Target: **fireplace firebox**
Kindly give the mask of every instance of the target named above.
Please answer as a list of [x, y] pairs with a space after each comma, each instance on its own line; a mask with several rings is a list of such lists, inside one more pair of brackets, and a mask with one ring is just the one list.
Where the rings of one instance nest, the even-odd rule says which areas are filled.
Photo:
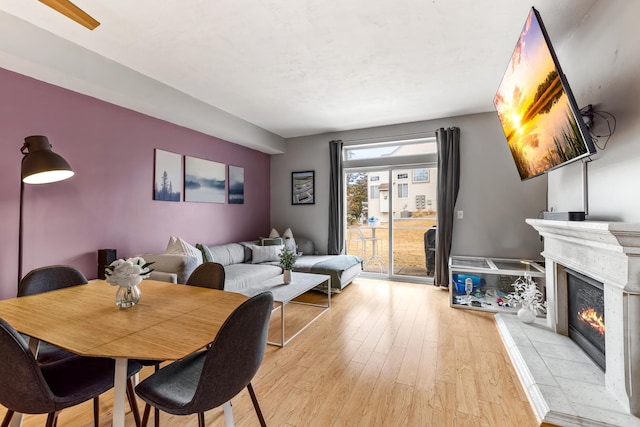
[[591, 278], [569, 269], [564, 269], [567, 274], [568, 296], [568, 327], [569, 337], [578, 344], [595, 363], [604, 371], [606, 370], [605, 351], [605, 321], [604, 288], [603, 284]]

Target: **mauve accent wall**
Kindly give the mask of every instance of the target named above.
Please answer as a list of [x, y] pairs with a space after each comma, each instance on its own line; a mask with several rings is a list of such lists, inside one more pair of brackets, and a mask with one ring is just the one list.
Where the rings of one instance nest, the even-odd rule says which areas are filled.
[[[0, 68], [0, 246], [0, 299], [15, 297], [17, 288], [18, 236], [21, 147], [27, 135], [46, 135], [55, 152], [63, 156], [75, 170], [75, 176], [66, 181], [42, 185], [26, 185], [24, 204], [24, 243], [23, 274], [37, 267], [54, 264], [66, 264], [79, 268], [89, 279], [97, 276], [97, 249], [116, 248], [120, 257], [145, 252], [163, 252], [170, 235], [180, 236], [190, 243], [212, 244], [254, 239], [268, 232], [270, 221], [270, 155], [218, 139], [18, 74]], [[243, 167], [245, 180], [245, 203], [241, 205], [153, 201], [154, 148]]]

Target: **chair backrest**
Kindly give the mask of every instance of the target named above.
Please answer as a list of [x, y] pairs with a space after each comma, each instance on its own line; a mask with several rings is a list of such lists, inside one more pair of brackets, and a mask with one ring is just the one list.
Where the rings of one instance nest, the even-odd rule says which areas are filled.
[[53, 266], [42, 267], [31, 271], [21, 279], [18, 288], [18, 297], [22, 296], [31, 295], [88, 283], [86, 277], [79, 271], [73, 267], [62, 265], [51, 265]]
[[206, 411], [219, 406], [228, 401], [240, 392], [251, 382], [261, 363], [265, 353], [270, 316], [273, 306], [273, 295], [268, 290], [251, 298], [235, 309], [222, 326], [208, 350], [196, 391], [192, 400], [188, 405], [192, 413]]
[[213, 289], [224, 290], [225, 274], [224, 268], [222, 264], [214, 262], [205, 262], [197, 267], [191, 274], [187, 280], [186, 284], [188, 285]]
[[49, 413], [55, 411], [54, 395], [49, 388], [32, 353], [24, 340], [16, 330], [4, 320], [0, 318], [0, 366], [0, 404], [11, 410], [24, 413]]

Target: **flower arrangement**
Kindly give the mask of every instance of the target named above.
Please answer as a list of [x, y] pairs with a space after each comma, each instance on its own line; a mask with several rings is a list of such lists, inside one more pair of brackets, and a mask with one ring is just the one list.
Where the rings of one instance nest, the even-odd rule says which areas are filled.
[[291, 247], [285, 245], [279, 255], [280, 257], [280, 264], [284, 270], [292, 270], [296, 263], [297, 255], [295, 251], [291, 249]]
[[149, 269], [149, 266], [153, 264], [153, 262], [147, 262], [141, 257], [135, 257], [131, 258], [114, 260], [110, 265], [105, 268], [106, 281], [112, 285], [125, 287], [136, 286], [140, 284], [142, 280], [148, 278], [153, 269]]
[[543, 312], [546, 310], [546, 302], [543, 301], [544, 298], [542, 293], [538, 288], [536, 282], [533, 281], [530, 274], [525, 273], [523, 277], [519, 277], [512, 285], [514, 287], [514, 291], [507, 296], [514, 305], [520, 305], [521, 307], [530, 308], [534, 313]]

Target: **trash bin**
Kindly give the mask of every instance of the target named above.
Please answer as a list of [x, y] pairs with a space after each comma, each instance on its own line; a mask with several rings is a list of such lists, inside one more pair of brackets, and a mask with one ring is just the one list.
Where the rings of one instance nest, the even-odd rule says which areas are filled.
[[425, 252], [426, 264], [427, 276], [432, 277], [435, 273], [435, 260], [436, 238], [436, 226], [432, 226], [431, 228], [427, 230], [424, 234], [424, 248]]

